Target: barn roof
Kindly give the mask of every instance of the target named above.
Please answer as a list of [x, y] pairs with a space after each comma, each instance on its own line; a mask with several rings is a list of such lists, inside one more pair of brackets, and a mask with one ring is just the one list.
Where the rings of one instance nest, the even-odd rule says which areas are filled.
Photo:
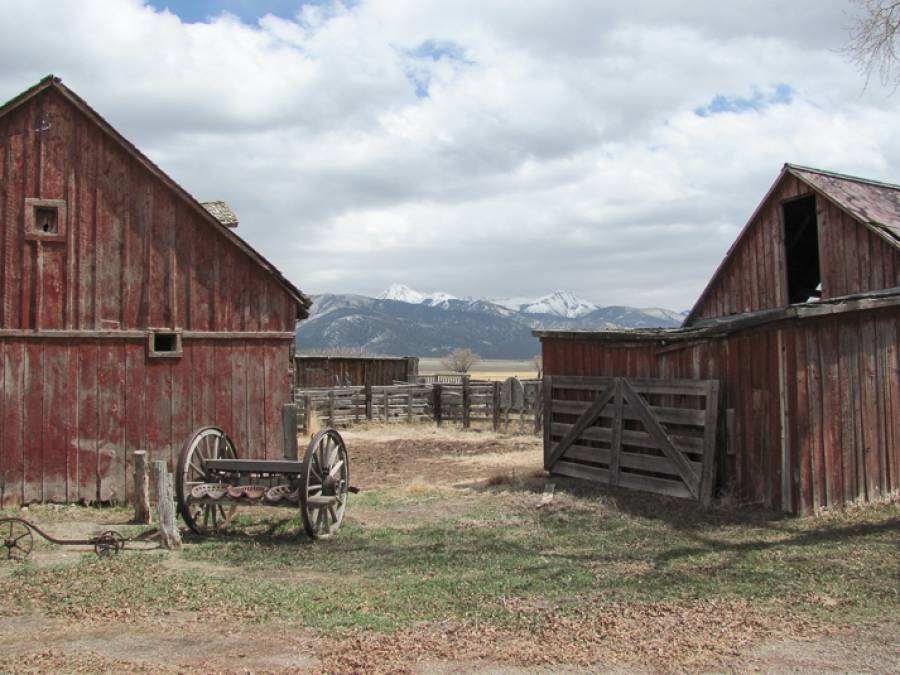
[[844, 211], [862, 226], [870, 230], [890, 245], [900, 249], [900, 185], [892, 184], [789, 163], [785, 163], [777, 178], [760, 202], [732, 244], [682, 324], [687, 327], [692, 324], [699, 309], [719, 276], [743, 239], [747, 235], [761, 210], [786, 176], [790, 175], [807, 185], [814, 191]]
[[46, 76], [36, 84], [0, 106], [0, 118], [48, 89], [53, 88], [97, 125], [104, 133], [120, 146], [139, 163], [176, 193], [188, 206], [198, 213], [220, 234], [236, 246], [273, 277], [278, 284], [284, 288], [298, 305], [298, 318], [306, 318], [313, 301], [284, 277], [277, 268], [231, 229], [224, 224], [198, 201], [114, 128], [83, 99], [62, 83], [61, 79], [51, 74]]

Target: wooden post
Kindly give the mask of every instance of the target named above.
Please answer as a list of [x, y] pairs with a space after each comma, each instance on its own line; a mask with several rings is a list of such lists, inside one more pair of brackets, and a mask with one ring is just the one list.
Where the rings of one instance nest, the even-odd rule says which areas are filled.
[[172, 477], [167, 471], [166, 462], [158, 459], [154, 464], [154, 478], [156, 487], [157, 507], [159, 519], [160, 539], [163, 547], [170, 550], [178, 550], [181, 545], [181, 538], [176, 523], [174, 496]]
[[433, 416], [437, 426], [440, 427], [442, 422], [442, 386], [438, 383], [434, 383], [432, 390], [432, 402]]
[[328, 417], [328, 426], [335, 426], [334, 420], [335, 398], [335, 393], [333, 389], [328, 393], [328, 405], [327, 409]]
[[533, 403], [534, 423], [534, 435], [540, 435], [542, 428], [543, 398], [543, 386], [542, 382], [538, 382], [535, 386], [535, 395]]
[[389, 422], [389, 391], [385, 388], [383, 396], [383, 412], [384, 422], [387, 423]]
[[365, 416], [367, 420], [372, 420], [373, 417], [372, 385], [368, 383], [364, 385], [365, 407]]
[[544, 468], [549, 471], [551, 468], [548, 463], [551, 451], [551, 444], [552, 438], [551, 434], [552, 420], [552, 400], [553, 396], [552, 383], [552, 377], [545, 374], [543, 382], [543, 424]]
[[293, 403], [283, 404], [282, 412], [284, 449], [284, 458], [288, 460], [298, 460], [298, 450], [297, 435], [298, 431], [297, 420], [297, 405]]
[[312, 418], [314, 412], [312, 402], [312, 397], [308, 394], [303, 396], [304, 404], [304, 426], [303, 430], [304, 434], [309, 434], [311, 428]]
[[494, 432], [499, 431], [500, 421], [500, 395], [501, 383], [497, 381], [493, 383], [492, 392], [492, 427]]
[[407, 419], [408, 423], [413, 423], [413, 396], [412, 387], [407, 388]]
[[150, 501], [150, 486], [149, 467], [147, 463], [147, 452], [144, 450], [138, 450], [133, 453], [134, 481], [134, 522], [141, 524], [151, 524]]
[[462, 425], [464, 429], [468, 429], [470, 426], [470, 397], [469, 375], [464, 375], [462, 379]]

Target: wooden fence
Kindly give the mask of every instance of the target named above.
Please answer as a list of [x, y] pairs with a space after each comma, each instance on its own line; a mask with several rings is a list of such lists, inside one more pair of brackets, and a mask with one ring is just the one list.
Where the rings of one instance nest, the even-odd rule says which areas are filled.
[[715, 453], [718, 428], [719, 384], [716, 380], [670, 380], [597, 377], [553, 376], [546, 378], [544, 448], [546, 469], [552, 473], [641, 490], [700, 500], [707, 506], [710, 502], [715, 482]]
[[399, 384], [388, 386], [363, 386], [299, 389], [295, 392], [298, 428], [305, 433], [309, 431], [314, 415], [323, 426], [346, 427], [363, 422], [404, 423], [430, 421], [436, 424], [455, 423], [465, 428], [472, 426], [488, 426], [496, 431], [511, 431], [540, 433], [542, 427], [543, 407], [541, 395], [542, 383], [538, 380], [511, 383], [505, 382], [470, 381], [466, 377], [460, 384]]

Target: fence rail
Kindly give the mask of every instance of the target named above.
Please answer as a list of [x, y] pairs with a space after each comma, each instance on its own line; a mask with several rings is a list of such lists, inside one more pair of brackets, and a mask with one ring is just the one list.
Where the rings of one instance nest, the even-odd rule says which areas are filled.
[[436, 424], [457, 423], [466, 429], [475, 424], [481, 426], [488, 424], [494, 430], [540, 433], [544, 409], [541, 396], [542, 384], [540, 380], [494, 382], [469, 380], [463, 377], [460, 383], [434, 383], [398, 384], [387, 386], [353, 386], [297, 389], [295, 395], [298, 428], [306, 434], [309, 430], [314, 416], [326, 426], [347, 427], [361, 422], [406, 423], [431, 421]]

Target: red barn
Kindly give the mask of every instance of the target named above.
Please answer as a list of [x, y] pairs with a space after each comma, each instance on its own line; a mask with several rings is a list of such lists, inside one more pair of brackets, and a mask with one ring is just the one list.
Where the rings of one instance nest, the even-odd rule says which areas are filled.
[[264, 258], [212, 214], [233, 226], [233, 214], [222, 204], [201, 205], [55, 77], [49, 76], [0, 108], [0, 416], [0, 500], [3, 504], [45, 501], [123, 502], [129, 498], [132, 450], [147, 449], [152, 458], [174, 460], [182, 442], [199, 424], [218, 423], [233, 436], [240, 452], [249, 457], [282, 456], [281, 407], [291, 400], [291, 371], [296, 320], [306, 316], [310, 301]]
[[[718, 485], [732, 488], [740, 498], [791, 512], [805, 513], [858, 500], [871, 500], [900, 490], [900, 186], [787, 164], [738, 237], [680, 329], [641, 331], [535, 331], [542, 343], [545, 377], [561, 376], [719, 380], [723, 418], [732, 421], [718, 442]], [[571, 470], [582, 459], [563, 456]], [[560, 435], [545, 436], [548, 446]], [[604, 466], [588, 458], [587, 467]], [[552, 431], [555, 412], [551, 412], [548, 426]]]

